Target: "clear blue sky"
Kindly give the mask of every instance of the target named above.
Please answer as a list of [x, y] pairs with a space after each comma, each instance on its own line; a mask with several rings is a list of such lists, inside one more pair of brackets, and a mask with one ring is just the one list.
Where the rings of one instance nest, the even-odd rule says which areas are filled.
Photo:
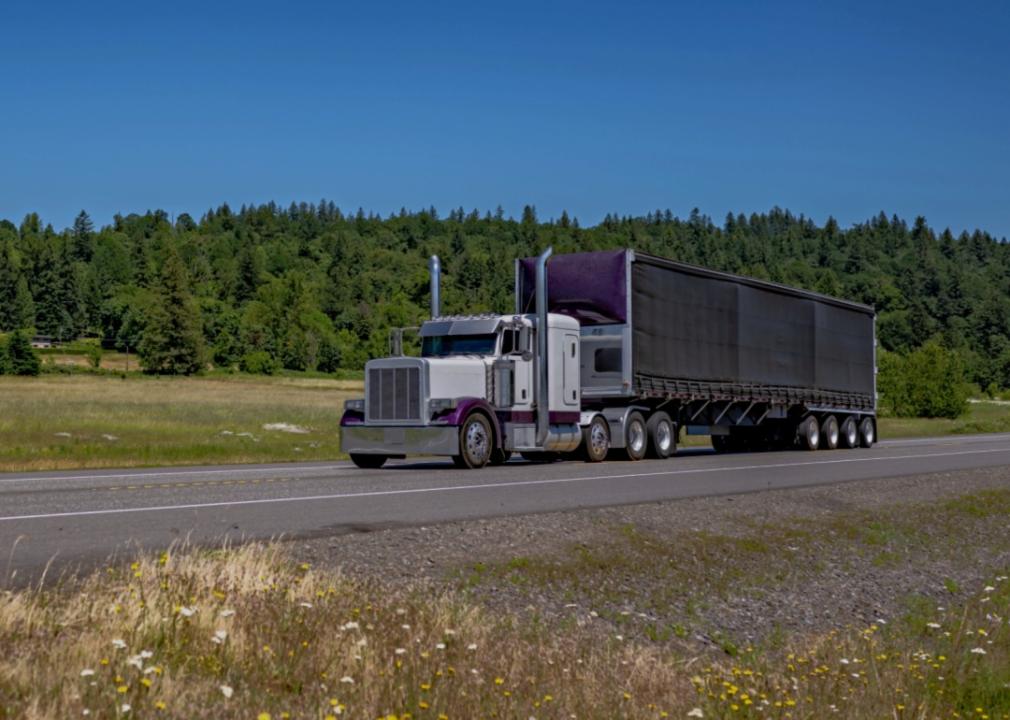
[[17, 222], [32, 209], [61, 229], [83, 207], [102, 225], [114, 214], [157, 208], [196, 215], [221, 203], [331, 199], [343, 208], [388, 211], [429, 206], [492, 209], [499, 204], [516, 216], [528, 202], [546, 219], [567, 209], [587, 225], [609, 213], [638, 214], [665, 207], [685, 217], [695, 205], [720, 222], [727, 211], [759, 212], [776, 205], [822, 220], [831, 214], [846, 226], [883, 210], [911, 219], [921, 213], [936, 227], [981, 228], [1010, 237], [1010, 7], [1004, 2], [623, 2], [619, 3], [339, 2], [57, 2], [14, 0], [0, 4], [0, 215]]

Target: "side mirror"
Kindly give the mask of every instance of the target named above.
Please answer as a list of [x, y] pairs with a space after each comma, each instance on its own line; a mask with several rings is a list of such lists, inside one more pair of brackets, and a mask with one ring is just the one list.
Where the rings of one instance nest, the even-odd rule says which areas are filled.
[[526, 325], [522, 325], [519, 330], [518, 337], [518, 341], [515, 346], [515, 352], [525, 357], [530, 351], [531, 328]]

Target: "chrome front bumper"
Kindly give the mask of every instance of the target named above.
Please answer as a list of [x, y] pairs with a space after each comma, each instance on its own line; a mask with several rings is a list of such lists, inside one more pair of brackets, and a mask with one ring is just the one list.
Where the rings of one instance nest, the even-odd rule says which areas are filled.
[[459, 428], [452, 426], [405, 427], [386, 426], [348, 425], [341, 428], [341, 447], [343, 452], [359, 454], [412, 455], [418, 454], [437, 455], [459, 455]]

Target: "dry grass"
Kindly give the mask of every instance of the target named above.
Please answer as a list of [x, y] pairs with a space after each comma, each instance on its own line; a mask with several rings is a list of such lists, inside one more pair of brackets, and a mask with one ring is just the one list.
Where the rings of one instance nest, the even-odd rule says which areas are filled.
[[[138, 376], [125, 378], [81, 375], [32, 378], [0, 377], [0, 471], [213, 463], [229, 463], [332, 459], [339, 456], [339, 422], [345, 398], [362, 393], [360, 383], [322, 379], [234, 377], [222, 378], [157, 379]], [[262, 429], [267, 423], [286, 423], [310, 429], [309, 434], [292, 434]]]
[[92, 717], [123, 717], [126, 704], [132, 716], [221, 717], [321, 718], [343, 714], [352, 717], [512, 717], [573, 712], [582, 717], [658, 717], [652, 702], [672, 702], [688, 693], [691, 683], [659, 652], [614, 641], [600, 643], [587, 634], [557, 635], [492, 616], [429, 588], [391, 588], [357, 582], [290, 562], [279, 549], [250, 546], [234, 552], [146, 558], [125, 569], [96, 574], [75, 588], [9, 594], [0, 601], [0, 644], [7, 652], [0, 664], [0, 718], [80, 717], [86, 709]]
[[115, 717], [382, 718], [625, 718], [684, 717], [847, 718], [1006, 717], [1010, 709], [1010, 643], [1005, 618], [1010, 608], [1010, 587], [1000, 575], [959, 608], [921, 607], [903, 621], [810, 638], [792, 638], [785, 651], [763, 654], [748, 648], [739, 656], [680, 657], [667, 647], [624, 640], [588, 611], [577, 624], [561, 629], [510, 616], [496, 615], [462, 597], [423, 586], [409, 588], [360, 581], [293, 563], [280, 547], [248, 546], [236, 551], [171, 553], [100, 572], [76, 584], [45, 590], [10, 592], [0, 598], [0, 718]]

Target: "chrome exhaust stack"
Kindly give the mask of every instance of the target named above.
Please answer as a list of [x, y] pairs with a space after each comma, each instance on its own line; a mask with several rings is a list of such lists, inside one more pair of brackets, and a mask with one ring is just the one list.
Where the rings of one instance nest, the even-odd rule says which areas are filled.
[[440, 261], [437, 255], [432, 255], [428, 263], [430, 278], [431, 306], [431, 313], [432, 319], [438, 318], [440, 314]]
[[537, 446], [545, 446], [550, 431], [549, 422], [549, 379], [548, 356], [548, 323], [547, 262], [554, 251], [550, 246], [536, 259], [535, 298], [537, 321], [537, 346], [538, 368], [536, 431]]

